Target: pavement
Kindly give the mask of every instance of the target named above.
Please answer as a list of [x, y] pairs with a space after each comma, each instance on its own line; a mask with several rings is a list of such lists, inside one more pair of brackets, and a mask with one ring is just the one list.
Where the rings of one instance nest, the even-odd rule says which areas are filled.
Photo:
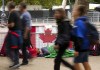
[[[34, 58], [34, 59], [30, 61], [29, 65], [23, 66], [22, 66], [18, 69], [15, 70], [53, 70], [53, 66], [54, 64], [53, 63], [54, 59], [50, 58]], [[100, 70], [100, 56], [90, 56], [90, 62], [92, 70]], [[0, 70], [12, 70], [8, 68], [10, 64], [9, 60], [5, 57], [0, 57]], [[68, 62], [72, 63], [73, 59], [74, 58], [67, 58], [64, 60], [70, 61]], [[61, 66], [61, 70], [71, 70], [67, 68], [62, 65]], [[21, 63], [21, 58], [20, 61]], [[84, 70], [83, 68], [82, 70]]]

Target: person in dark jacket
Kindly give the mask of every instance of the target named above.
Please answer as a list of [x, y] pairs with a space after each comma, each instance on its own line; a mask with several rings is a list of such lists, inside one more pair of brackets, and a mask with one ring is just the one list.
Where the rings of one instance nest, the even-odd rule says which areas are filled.
[[88, 62], [89, 52], [90, 43], [87, 35], [88, 29], [86, 26], [85, 20], [86, 21], [89, 19], [85, 16], [86, 12], [85, 6], [78, 6], [73, 10], [73, 14], [74, 20], [75, 18], [73, 32], [72, 33], [74, 37], [73, 37], [75, 48], [75, 56], [74, 60], [75, 66], [75, 70], [83, 70], [81, 69], [79, 64], [82, 63], [85, 69], [86, 70], [91, 70], [90, 66]]
[[5, 44], [6, 52], [7, 56], [11, 59], [13, 63], [10, 67], [11, 68], [16, 68], [20, 66], [19, 61], [19, 49], [22, 45], [23, 42], [22, 39], [21, 27], [20, 23], [21, 25], [20, 21], [20, 17], [19, 13], [15, 10], [15, 6], [16, 6], [14, 2], [9, 2], [8, 5], [9, 14], [8, 23], [7, 25], [9, 30], [7, 36], [6, 37]]
[[54, 62], [55, 63], [54, 66], [54, 70], [60, 70], [61, 61], [66, 67], [68, 67], [73, 70], [74, 70], [74, 67], [70, 64], [64, 60], [63, 61], [62, 57], [65, 51], [69, 46], [70, 38], [70, 34], [71, 28], [70, 21], [68, 20], [66, 20], [66, 14], [65, 10], [61, 8], [62, 9], [57, 9], [55, 12], [55, 16], [54, 14], [56, 21], [56, 22], [58, 26], [57, 30], [58, 28], [58, 33], [55, 43], [55, 47], [54, 48], [58, 50], [57, 55]]

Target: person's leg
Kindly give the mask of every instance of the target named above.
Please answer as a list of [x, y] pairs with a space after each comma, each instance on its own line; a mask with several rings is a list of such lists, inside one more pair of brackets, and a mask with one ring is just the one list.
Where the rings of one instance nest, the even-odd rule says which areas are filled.
[[63, 60], [61, 60], [64, 65], [69, 68], [73, 70], [74, 70], [74, 66], [73, 66], [66, 61], [62, 59]]
[[62, 59], [62, 57], [67, 47], [65, 47], [68, 46], [68, 44], [66, 44], [66, 46], [65, 45], [60, 45], [58, 53], [55, 59], [55, 61], [54, 70], [60, 70], [60, 65], [62, 61], [63, 63], [66, 67], [72, 68], [70, 69], [74, 70], [74, 67], [67, 62]]
[[12, 49], [11, 54], [12, 57], [11, 58], [13, 63], [10, 67], [9, 65], [9, 68], [18, 68], [20, 66], [19, 61], [19, 50], [17, 49]]
[[[63, 59], [61, 59], [61, 62], [67, 67], [73, 70], [74, 70], [74, 66], [73, 66], [69, 63]], [[69, 44], [65, 44], [65, 45], [62, 46], [65, 47]], [[66, 49], [67, 48], [64, 48], [64, 52]]]
[[86, 70], [91, 70], [91, 68], [88, 61], [89, 59], [88, 60], [89, 54], [89, 52], [84, 52], [84, 58], [83, 65], [85, 69]]
[[11, 68], [18, 68], [20, 66], [19, 61], [19, 50], [17, 49], [12, 49], [12, 53], [11, 51], [12, 57], [13, 65], [9, 66]]
[[24, 65], [28, 64], [28, 58], [27, 51], [27, 47], [25, 43], [25, 39], [22, 47], [22, 50], [23, 58], [22, 65], [26, 64]]
[[44, 56], [49, 55], [50, 55], [50, 53], [47, 47], [43, 47], [42, 49], [41, 47], [41, 50]]
[[61, 59], [64, 53], [64, 49], [61, 48], [65, 48], [60, 46], [59, 45], [59, 49], [56, 57], [54, 61], [55, 65], [54, 63], [54, 70], [60, 70]]
[[83, 62], [83, 55], [80, 51], [79, 54], [79, 55], [74, 57], [74, 66], [75, 70], [82, 70], [80, 64], [81, 63]]
[[11, 58], [11, 49], [7, 47], [6, 48], [6, 53], [7, 57]]
[[86, 70], [91, 70], [91, 68], [88, 62], [84, 62], [83, 65], [85, 69]]
[[74, 66], [75, 70], [82, 70], [80, 66], [80, 63], [75, 63]]
[[16, 49], [14, 51], [14, 64], [19, 64], [19, 51], [20, 50]]

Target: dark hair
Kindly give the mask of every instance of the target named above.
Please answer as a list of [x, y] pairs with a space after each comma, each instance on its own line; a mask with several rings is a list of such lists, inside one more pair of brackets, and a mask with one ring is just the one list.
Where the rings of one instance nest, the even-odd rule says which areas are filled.
[[11, 1], [9, 3], [8, 1], [8, 6], [9, 8], [14, 9], [16, 5], [15, 2]]
[[58, 11], [60, 14], [61, 12], [62, 18], [66, 18], [67, 16], [65, 15], [67, 15], [66, 11], [62, 8], [57, 9], [54, 11]]
[[27, 8], [27, 4], [23, 2], [19, 4], [21, 5], [20, 6], [24, 8], [25, 10]]
[[77, 8], [80, 13], [80, 17], [81, 16], [85, 15], [87, 10], [86, 7], [87, 6], [82, 5], [78, 5]]

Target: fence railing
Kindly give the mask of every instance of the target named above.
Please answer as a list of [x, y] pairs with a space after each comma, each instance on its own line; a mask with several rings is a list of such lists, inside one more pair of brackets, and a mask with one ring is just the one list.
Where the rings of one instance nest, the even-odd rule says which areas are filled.
[[[100, 23], [100, 12], [92, 11], [93, 12], [88, 12], [88, 15], [90, 22], [95, 23]], [[53, 17], [50, 17], [46, 18], [33, 18], [32, 21], [34, 23], [55, 23], [56, 22], [54, 18]]]
[[55, 19], [52, 17], [48, 17], [50, 18], [34, 18], [32, 19], [32, 23], [44, 23], [42, 24], [46, 23], [48, 24], [51, 23], [56, 23]]
[[[31, 38], [31, 42], [33, 46], [37, 47], [38, 48], [46, 47], [54, 44], [54, 42], [56, 38], [56, 33], [51, 33], [51, 34], [50, 33], [31, 33], [31, 37], [30, 37]], [[6, 35], [6, 36], [7, 32], [0, 32], [0, 50], [2, 46]], [[99, 32], [99, 38], [100, 38], [100, 32]], [[99, 40], [100, 40], [100, 39]]]
[[88, 15], [90, 22], [96, 23], [100, 23], [100, 12], [92, 11], [94, 12], [88, 12]]

